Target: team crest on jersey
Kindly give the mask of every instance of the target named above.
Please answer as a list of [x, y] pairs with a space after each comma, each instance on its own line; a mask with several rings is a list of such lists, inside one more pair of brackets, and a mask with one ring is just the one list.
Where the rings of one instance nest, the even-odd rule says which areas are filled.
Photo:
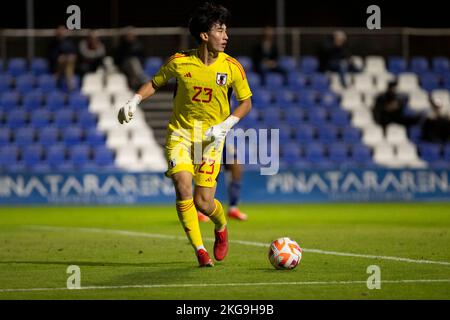
[[222, 86], [226, 85], [227, 81], [227, 74], [225, 73], [217, 73], [216, 76], [216, 84], [220, 86]]

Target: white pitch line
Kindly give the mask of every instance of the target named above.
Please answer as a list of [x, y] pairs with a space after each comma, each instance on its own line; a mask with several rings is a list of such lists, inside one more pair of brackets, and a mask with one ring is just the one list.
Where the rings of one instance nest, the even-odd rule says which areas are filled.
[[[366, 284], [367, 280], [363, 281], [314, 281], [292, 282], [278, 282], [280, 283], [272, 282], [250, 283], [217, 283], [213, 284], [209, 283], [199, 284], [171, 284], [137, 285], [102, 286], [91, 286], [81, 287], [77, 289], [69, 289], [64, 287], [54, 288], [20, 288], [0, 289], [0, 293], [17, 292], [49, 291], [61, 291], [94, 290], [117, 289], [141, 289], [164, 288], [186, 288], [191, 287], [195, 288], [202, 287], [215, 287], [252, 286], [269, 286], [304, 285], [338, 285], [361, 284]], [[409, 280], [380, 280], [381, 284], [400, 284], [423, 283], [450, 283], [450, 279], [411, 279]]]
[[[76, 231], [98, 233], [106, 233], [138, 237], [156, 238], [178, 240], [186, 240], [185, 237], [169, 235], [121, 230], [110, 229], [90, 228], [64, 227], [44, 226], [34, 225], [32, 226], [27, 226], [28, 229], [44, 230], [51, 231]], [[303, 252], [340, 256], [363, 258], [371, 259], [388, 260], [400, 262], [423, 264], [433, 264], [450, 266], [450, 262], [445, 261], [425, 260], [413, 259], [400, 257], [362, 254], [350, 253], [346, 252], [328, 251], [317, 249], [302, 248]], [[235, 243], [245, 245], [261, 247], [269, 247], [269, 245], [265, 243], [239, 240], [229, 240], [230, 243]], [[207, 241], [214, 242], [214, 238], [203, 238]]]

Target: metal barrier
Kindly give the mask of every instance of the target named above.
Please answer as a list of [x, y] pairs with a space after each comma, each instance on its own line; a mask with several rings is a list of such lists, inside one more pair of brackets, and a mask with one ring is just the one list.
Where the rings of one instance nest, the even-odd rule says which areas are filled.
[[[383, 28], [379, 30], [369, 30], [365, 28], [328, 28], [275, 28], [281, 55], [290, 55], [297, 58], [303, 55], [316, 54], [319, 47], [336, 29], [344, 30], [348, 36], [348, 45], [354, 55], [366, 56], [375, 54], [385, 56], [393, 55], [402, 56], [406, 59], [414, 55], [435, 56], [450, 56], [450, 29], [387, 28]], [[4, 60], [11, 57], [20, 56], [31, 58], [35, 56], [46, 56], [47, 45], [54, 35], [54, 29], [2, 29], [0, 33], [0, 55]], [[176, 50], [186, 49], [195, 45], [186, 28], [178, 27], [169, 27], [167, 28], [134, 28], [135, 33], [143, 40], [147, 56], [167, 56]], [[228, 51], [233, 55], [251, 55], [252, 48], [260, 41], [264, 28], [229, 28], [230, 39]], [[105, 43], [108, 51], [112, 52], [118, 40], [124, 29], [97, 29], [99, 35]], [[88, 29], [69, 31], [70, 36], [77, 40], [87, 35], [89, 31]], [[35, 41], [28, 41], [31, 37]]]

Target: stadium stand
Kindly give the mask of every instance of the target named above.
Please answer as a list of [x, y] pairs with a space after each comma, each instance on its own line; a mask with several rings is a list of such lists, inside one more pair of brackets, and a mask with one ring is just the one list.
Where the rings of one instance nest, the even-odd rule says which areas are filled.
[[[291, 57], [280, 57], [280, 64], [287, 72], [287, 83], [278, 73], [268, 74], [263, 87], [260, 75], [253, 71], [252, 61], [248, 56], [237, 57], [245, 67], [253, 95], [253, 110], [237, 126], [242, 129], [255, 128], [280, 129], [280, 167], [323, 168], [367, 167], [415, 168], [448, 166], [450, 155], [450, 145], [425, 142], [421, 139], [420, 126], [416, 125], [409, 128], [393, 123], [384, 130], [374, 122], [371, 110], [376, 95], [384, 91], [389, 80], [398, 79], [398, 90], [407, 97], [407, 113], [424, 114], [430, 110], [429, 96], [442, 104], [450, 115], [450, 63], [446, 57], [435, 57], [429, 60], [420, 56], [407, 60], [396, 55], [385, 58], [380, 56], [354, 57], [363, 69], [361, 73], [347, 75], [350, 85], [343, 89], [336, 73], [318, 71], [319, 61], [315, 56], [304, 56], [298, 61]], [[0, 146], [1, 152], [0, 169], [4, 171], [28, 170], [33, 171], [58, 170], [131, 170], [164, 171], [166, 166], [161, 145], [157, 142], [152, 127], [147, 123], [143, 110], [138, 110], [132, 122], [123, 127], [117, 122], [117, 109], [132, 95], [125, 77], [112, 66], [84, 75], [74, 91], [69, 91], [64, 83], [58, 84], [50, 73], [46, 59], [36, 58], [29, 63], [23, 58], [12, 58], [5, 62], [5, 69], [0, 72]], [[147, 57], [144, 70], [151, 77], [163, 62], [160, 57]], [[258, 149], [251, 145], [246, 152], [257, 157]], [[230, 104], [236, 105], [234, 96]]]

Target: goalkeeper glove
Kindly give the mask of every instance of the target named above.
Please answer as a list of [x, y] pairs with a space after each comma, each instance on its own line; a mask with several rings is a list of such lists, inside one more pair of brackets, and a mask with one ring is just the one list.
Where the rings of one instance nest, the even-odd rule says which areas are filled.
[[131, 99], [126, 102], [125, 106], [124, 106], [119, 109], [118, 116], [118, 120], [122, 125], [124, 121], [126, 123], [130, 122], [133, 117], [134, 113], [136, 112], [137, 106], [141, 101], [142, 100], [142, 96], [138, 94], [135, 94]]
[[237, 116], [230, 115], [227, 119], [220, 123], [209, 128], [205, 131], [205, 136], [206, 140], [213, 140], [215, 144], [215, 146], [217, 149], [224, 140], [225, 140], [226, 136], [231, 128], [240, 120]]

